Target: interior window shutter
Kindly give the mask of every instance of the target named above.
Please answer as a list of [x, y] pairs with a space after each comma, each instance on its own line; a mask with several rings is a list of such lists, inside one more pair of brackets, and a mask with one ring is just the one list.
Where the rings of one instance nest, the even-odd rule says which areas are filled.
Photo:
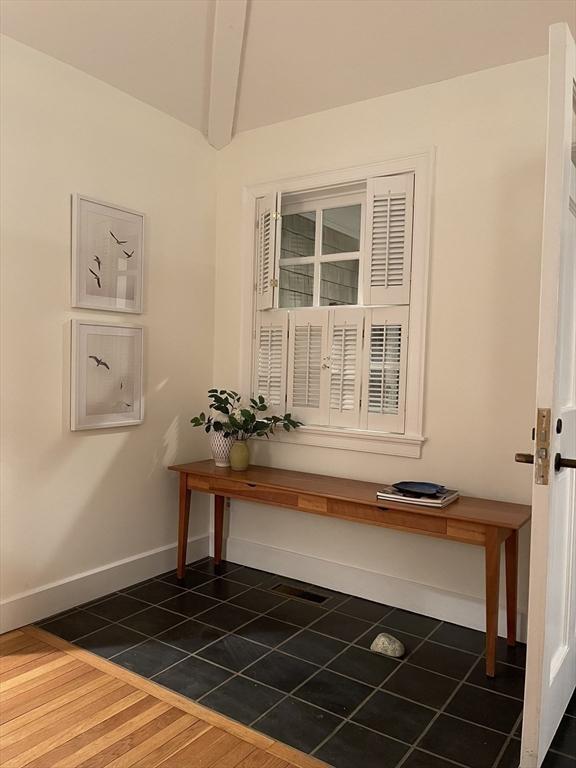
[[414, 173], [406, 173], [397, 175], [369, 178], [367, 184], [366, 242], [368, 255], [366, 274], [365, 295], [367, 304], [408, 304], [410, 291], [410, 273], [412, 246], [412, 229], [414, 186]]
[[289, 330], [289, 357], [287, 410], [306, 424], [327, 425], [328, 405], [327, 401], [329, 368], [328, 363], [328, 310], [305, 310], [299, 309], [290, 313]]
[[276, 193], [272, 193], [258, 200], [257, 219], [257, 229], [256, 278], [257, 310], [271, 309], [274, 305], [274, 292], [277, 284], [276, 267], [276, 252], [279, 197]]
[[356, 428], [360, 427], [360, 406], [362, 363], [362, 342], [365, 310], [360, 310], [343, 308], [331, 310], [329, 330], [329, 425]]
[[288, 319], [288, 314], [285, 310], [258, 313], [256, 333], [255, 368], [254, 372], [253, 395], [263, 395], [274, 409], [284, 411], [286, 400], [286, 382]]
[[362, 423], [364, 428], [371, 430], [399, 433], [404, 433], [409, 307], [383, 307], [368, 310], [365, 330], [362, 408]]

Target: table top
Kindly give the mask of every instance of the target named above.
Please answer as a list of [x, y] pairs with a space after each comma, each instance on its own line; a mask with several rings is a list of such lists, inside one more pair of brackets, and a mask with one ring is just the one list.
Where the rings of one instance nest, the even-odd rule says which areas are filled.
[[456, 501], [444, 508], [432, 508], [398, 502], [380, 502], [375, 495], [386, 483], [374, 483], [351, 479], [259, 466], [251, 466], [245, 471], [235, 471], [228, 468], [216, 467], [212, 459], [185, 464], [169, 466], [170, 470], [209, 478], [230, 480], [253, 484], [261, 488], [269, 488], [379, 507], [383, 509], [397, 509], [430, 516], [478, 523], [518, 530], [530, 519], [531, 507], [526, 505], [472, 497], [461, 497]]

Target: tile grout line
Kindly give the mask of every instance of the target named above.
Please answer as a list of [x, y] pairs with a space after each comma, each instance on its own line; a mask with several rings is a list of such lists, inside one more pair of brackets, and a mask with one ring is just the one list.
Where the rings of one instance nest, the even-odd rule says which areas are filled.
[[[149, 640], [154, 640], [185, 654], [184, 658], [155, 673], [154, 676], [158, 675], [180, 662], [185, 660], [193, 656], [203, 661], [219, 668], [223, 669], [232, 673], [230, 678], [204, 694], [202, 696], [207, 695], [217, 688], [224, 684], [234, 677], [238, 676], [245, 677], [250, 680], [253, 680], [244, 674], [249, 668], [270, 655], [270, 652], [277, 651], [298, 660], [307, 661], [287, 651], [282, 649], [282, 645], [306, 630], [312, 630], [315, 622], [319, 621], [323, 616], [314, 619], [312, 623], [303, 627], [300, 625], [294, 624], [291, 622], [283, 622], [299, 628], [298, 631], [290, 638], [288, 638], [275, 646], [270, 646], [255, 640], [249, 640], [245, 638], [247, 642], [251, 642], [267, 649], [268, 652], [264, 654], [255, 661], [242, 668], [240, 671], [232, 670], [229, 668], [205, 658], [199, 655], [200, 652], [231, 635], [235, 635], [238, 629], [240, 629], [256, 619], [254, 617], [264, 616], [287, 602], [293, 598], [287, 598], [280, 603], [264, 612], [257, 613], [248, 609], [242, 609], [245, 610], [249, 610], [255, 615], [244, 624], [240, 625], [234, 630], [226, 631], [216, 625], [209, 625], [205, 624], [205, 626], [209, 626], [224, 632], [223, 636], [208, 643], [197, 650], [190, 652], [169, 643], [164, 640], [160, 639], [161, 635], [181, 625], [187, 621], [194, 621], [205, 612], [211, 610], [211, 608], [192, 616], [187, 616], [168, 609], [163, 609], [182, 617], [183, 621], [179, 622], [164, 630], [154, 635], [147, 635], [131, 628], [121, 622], [130, 617], [143, 612], [151, 607], [161, 607], [162, 603], [173, 598], [167, 598], [166, 600], [155, 604], [147, 604], [147, 608], [135, 612], [117, 620], [106, 619], [96, 614], [90, 614], [109, 622], [109, 625], [121, 626], [142, 635], [144, 639], [137, 643], [122, 650], [108, 658], [110, 660], [114, 659], [118, 656], [135, 648], [140, 646]], [[288, 694], [281, 690], [260, 681], [256, 681], [260, 684], [284, 694], [284, 699], [287, 696], [292, 695], [313, 676], [333, 662], [337, 658], [351, 648], [357, 648], [360, 650], [368, 650], [361, 646], [355, 644], [361, 638], [365, 636], [368, 632], [373, 631], [377, 628], [394, 630], [394, 627], [386, 627], [377, 622], [368, 630], [367, 630], [354, 640], [349, 642], [343, 641], [339, 638], [333, 638], [333, 636], [318, 632], [316, 633], [329, 639], [334, 639], [345, 643], [345, 647], [333, 657], [324, 665], [314, 665], [318, 667], [313, 673]], [[397, 672], [397, 670], [391, 671], [378, 686], [373, 686], [366, 682], [337, 671], [328, 669], [331, 672], [351, 681], [370, 686], [376, 689], [381, 689], [382, 685], [386, 682], [391, 675]], [[438, 626], [434, 627], [428, 635], [423, 638], [418, 636], [410, 635], [419, 641], [415, 647], [410, 655], [411, 656], [424, 642], [430, 641], [430, 639], [444, 622], [440, 622]], [[407, 664], [452, 680], [457, 679], [452, 677], [418, 665], [409, 661], [409, 657], [397, 663], [399, 668], [402, 664]], [[72, 642], [76, 642], [85, 638], [106, 628], [106, 626], [92, 632], [77, 638]], [[395, 693], [388, 692], [403, 700], [413, 702], [422, 706], [421, 702], [416, 701]], [[337, 610], [338, 605], [330, 609], [326, 609], [325, 615], [336, 612], [342, 615], [349, 615]], [[403, 610], [392, 608], [379, 620], [382, 621], [396, 610]], [[323, 711], [330, 712], [330, 711], [299, 698], [295, 697], [299, 700], [317, 707]], [[227, 600], [216, 600], [220, 605], [229, 603], [234, 598], [230, 598]], [[443, 644], [436, 643], [436, 644], [453, 650], [453, 646], [447, 646]], [[364, 700], [360, 706], [371, 698], [373, 693]], [[478, 658], [476, 654], [472, 654], [471, 652], [463, 651], [465, 653], [469, 653], [469, 655]], [[468, 721], [455, 716], [458, 719], [478, 725], [472, 721]], [[245, 592], [241, 592], [233, 597], [238, 597]], [[479, 686], [474, 686], [475, 688], [479, 688], [482, 690], [487, 690]], [[493, 730], [498, 733], [503, 733], [494, 729], [488, 728], [489, 730]], [[193, 592], [193, 589], [188, 589], [184, 592]], [[259, 588], [256, 586], [252, 586], [247, 589]], [[152, 579], [145, 583], [149, 583], [156, 579]], [[106, 598], [101, 602], [105, 602], [106, 600], [112, 598]], [[499, 695], [507, 696], [507, 694], [496, 694]], [[517, 700], [515, 697], [509, 697]], [[202, 593], [194, 593], [198, 595]], [[402, 633], [406, 635], [410, 633]], [[315, 662], [307, 662], [313, 664]], [[353, 616], [352, 616], [352, 618], [358, 618]], [[236, 635], [238, 637], [242, 636]]]
[[[313, 755], [324, 746], [324, 744], [336, 734], [347, 723], [351, 722], [356, 725], [360, 725], [351, 720], [355, 714], [371, 700], [375, 696], [377, 692], [382, 690], [382, 685], [404, 665], [406, 664], [409, 657], [400, 661], [396, 669], [392, 670], [378, 686], [352, 711], [342, 723], [319, 744], [311, 753]], [[422, 638], [420, 643], [415, 647], [411, 653], [413, 653], [420, 648], [437, 629], [441, 626], [442, 622], [435, 626], [426, 637]], [[392, 737], [388, 737], [405, 744], [408, 743]], [[387, 734], [380, 734], [385, 736]]]
[[[117, 624], [127, 627], [125, 628], [132, 629], [121, 623], [125, 620], [152, 607], [159, 607], [173, 614], [184, 617], [183, 620], [192, 620], [200, 622], [224, 632], [226, 635], [235, 633], [249, 623], [254, 620], [253, 618], [235, 628], [237, 629], [229, 630], [224, 629], [215, 624], [210, 624], [200, 621], [200, 616], [218, 606], [212, 606], [209, 608], [192, 615], [183, 614], [168, 608], [162, 608], [163, 604], [178, 596], [173, 596], [156, 603], [149, 603], [143, 600], [140, 601], [146, 604], [146, 608], [134, 612], [116, 620], [108, 619], [92, 612], [87, 608], [83, 608], [80, 606], [71, 609], [69, 613], [80, 610], [87, 612], [95, 616], [112, 624]], [[230, 598], [223, 600], [219, 598], [214, 598], [195, 591], [199, 587], [203, 587], [207, 584], [220, 578], [225, 578], [226, 574], [222, 576], [217, 576], [209, 581], [191, 588], [183, 588], [183, 592], [193, 592], [193, 593], [216, 601], [218, 605], [227, 604], [241, 608], [255, 614], [257, 616], [267, 615], [276, 608], [282, 606], [291, 599], [298, 599], [289, 597], [285, 599], [280, 603], [265, 611], [256, 612], [251, 609], [245, 608], [242, 606], [236, 606], [236, 604], [231, 602], [234, 598], [241, 596], [252, 589], [259, 589], [262, 591], [272, 591], [263, 588], [259, 585], [247, 585], [241, 582], [234, 582], [247, 588], [246, 589]], [[349, 645], [355, 645], [359, 639], [365, 636], [368, 632], [376, 629], [377, 627], [381, 629], [389, 629], [393, 631], [398, 631], [403, 634], [407, 634], [420, 640], [420, 637], [404, 631], [396, 628], [381, 624], [384, 619], [396, 611], [401, 611], [405, 610], [393, 607], [388, 607], [391, 609], [377, 622], [369, 622], [356, 616], [339, 611], [338, 608], [340, 604], [329, 609], [325, 609], [325, 615], [332, 613], [337, 613], [344, 616], [349, 616], [352, 618], [372, 625], [370, 628], [356, 638], [356, 640], [350, 642]], [[274, 619], [291, 625], [292, 626], [296, 626], [302, 631], [305, 629], [309, 629], [324, 637], [332, 638], [346, 643], [348, 641], [345, 641], [340, 638], [324, 633], [319, 632], [313, 629], [313, 625], [323, 617], [319, 617], [313, 620], [310, 624], [304, 626], [282, 619]], [[463, 653], [468, 653], [469, 655], [477, 657], [477, 654], [457, 647], [458, 646], [451, 646], [443, 643], [439, 643], [430, 639], [436, 630], [444, 623], [450, 623], [437, 620], [440, 622], [425, 639], [426, 640], [440, 646], [453, 650], [455, 649]], [[146, 636], [152, 639], [158, 639], [158, 636], [183, 623], [182, 621], [177, 624], [172, 625], [174, 626], [161, 631], [155, 635], [148, 635]], [[105, 597], [96, 604], [99, 604], [108, 600], [120, 593], [111, 593], [111, 595]], [[516, 668], [521, 669], [523, 668], [518, 665], [511, 664], [507, 662], [499, 662], [501, 663]], [[148, 580], [145, 584], [155, 581], [161, 581], [163, 580], [157, 577]], [[427, 670], [452, 679], [451, 676], [432, 670]], [[100, 630], [99, 629], [75, 639], [81, 639]], [[486, 690], [482, 686], [478, 686], [472, 683], [468, 683], [476, 688], [480, 687], [482, 690]], [[411, 662], [412, 666], [416, 666], [422, 669], [428, 669], [428, 668], [420, 666]], [[178, 646], [174, 646], [161, 640], [159, 641], [163, 643], [179, 649]], [[498, 692], [498, 695], [509, 696], [508, 694]], [[420, 642], [414, 650], [421, 646], [421, 642]], [[248, 567], [246, 566], [239, 566], [236, 570], [243, 567]], [[354, 596], [348, 596], [346, 601], [351, 598]], [[258, 641], [250, 640], [253, 642], [260, 644]], [[510, 698], [517, 699], [517, 697], [510, 696]], [[203, 646], [202, 649], [197, 649], [202, 650], [208, 646]], [[363, 646], [355, 646], [359, 648], [363, 648]], [[89, 604], [90, 608], [94, 604]], [[165, 584], [170, 582], [161, 582]], [[64, 616], [60, 616], [59, 618], [64, 618]], [[219, 640], [217, 639], [210, 644]], [[141, 598], [133, 598], [139, 600]], [[139, 630], [131, 630], [135, 632]], [[198, 652], [190, 652], [194, 654]], [[127, 593], [121, 593], [123, 594], [129, 594]], [[288, 652], [284, 652], [290, 655]]]
[[[297, 628], [296, 632], [290, 637], [273, 646], [246, 638], [236, 634], [241, 629], [259, 617], [263, 617], [292, 600], [299, 602], [298, 598], [291, 596], [284, 596], [283, 600], [264, 611], [254, 611], [241, 605], [236, 605], [233, 600], [249, 591], [254, 589], [272, 594], [279, 598], [281, 596], [265, 585], [267, 581], [254, 584], [247, 584], [243, 582], [234, 580], [233, 574], [240, 569], [250, 567], [238, 565], [230, 571], [222, 574], [208, 574], [198, 569], [198, 573], [204, 573], [207, 577], [206, 582], [190, 587], [178, 587], [182, 590], [179, 594], [183, 595], [189, 592], [215, 600], [215, 605], [197, 614], [187, 615], [162, 607], [164, 603], [179, 596], [178, 593], [154, 604], [131, 595], [128, 589], [137, 590], [138, 584], [113, 593], [89, 604], [84, 608], [78, 605], [57, 618], [62, 618], [79, 610], [83, 611], [97, 617], [106, 622], [105, 626], [77, 638], [72, 642], [76, 642], [100, 631], [108, 626], [121, 626], [141, 635], [143, 639], [134, 645], [121, 650], [108, 659], [112, 660], [123, 653], [138, 647], [149, 640], [155, 640], [184, 654], [183, 658], [154, 673], [149, 679], [153, 679], [180, 663], [190, 658], [194, 657], [211, 665], [232, 673], [224, 682], [208, 691], [195, 701], [200, 701], [207, 696], [236, 677], [242, 678], [282, 694], [281, 698], [251, 722], [256, 723], [263, 718], [274, 708], [291, 696], [296, 700], [336, 717], [342, 718], [342, 722], [319, 744], [314, 748], [310, 754], [314, 754], [347, 723], [352, 722], [351, 718], [379, 691], [383, 690], [385, 683], [404, 665], [412, 666], [452, 680], [457, 679], [425, 667], [421, 667], [409, 661], [410, 657], [427, 641], [451, 650], [455, 649], [468, 654], [476, 659], [462, 680], [458, 681], [456, 687], [444, 704], [442, 708], [438, 710], [390, 691], [385, 691], [403, 700], [412, 702], [430, 709], [436, 713], [428, 725], [423, 731], [413, 745], [407, 745], [409, 749], [398, 764], [398, 767], [403, 764], [451, 701], [483, 657], [483, 653], [479, 655], [457, 647], [435, 642], [431, 639], [434, 634], [445, 622], [437, 620], [438, 624], [424, 637], [410, 635], [419, 641], [408, 656], [397, 664], [395, 669], [391, 670], [377, 686], [328, 668], [334, 661], [352, 648], [368, 652], [366, 648], [356, 643], [370, 632], [391, 630], [393, 633], [397, 628], [385, 626], [382, 622], [396, 611], [404, 612], [403, 610], [392, 606], [385, 606], [389, 610], [377, 621], [367, 621], [359, 616], [347, 613], [341, 609], [344, 604], [355, 597], [334, 592], [330, 590], [325, 590], [333, 593], [328, 600], [342, 598], [329, 608], [318, 606], [323, 612], [310, 623], [305, 626], [271, 616], [268, 617]], [[372, 692], [365, 697], [349, 715], [343, 718], [336, 713], [300, 698], [296, 694], [313, 677], [322, 671], [326, 670], [343, 678], [373, 688]], [[314, 665], [314, 671], [293, 689], [287, 693], [270, 685], [251, 678], [245, 673], [261, 661], [269, 657], [274, 652], [282, 653], [291, 658]], [[235, 635], [240, 638], [266, 649], [263, 655], [238, 671], [232, 670], [199, 655], [209, 647], [231, 635]], [[344, 647], [324, 664], [319, 665], [302, 658], [283, 649], [282, 645], [306, 631], [312, 631], [320, 636], [339, 641], [344, 643]], [[163, 640], [159, 639], [159, 636], [181, 625], [187, 621], [195, 621], [200, 624], [213, 627], [223, 632], [223, 636], [202, 646], [195, 651], [186, 651]], [[121, 623], [127, 619], [153, 607], [159, 607], [183, 619], [168, 628], [154, 635], [146, 635]], [[357, 637], [350, 641], [344, 641], [340, 638], [320, 632], [314, 629], [314, 625], [330, 614], [334, 614], [363, 622], [370, 626]], [[250, 619], [232, 630], [224, 630], [216, 625], [209, 625], [202, 621], [202, 614], [224, 604], [228, 604], [254, 614]], [[124, 595], [140, 601], [145, 607], [114, 621], [90, 611], [89, 609], [118, 595]], [[224, 600], [195, 591], [221, 578], [244, 587], [238, 594]], [[402, 740], [397, 739], [358, 723], [354, 723], [356, 726], [406, 745]], [[500, 759], [501, 755], [514, 736], [514, 729], [507, 737], [503, 748], [497, 757], [496, 762]], [[171, 584], [165, 580], [161, 576], [153, 577], [140, 586], [156, 582]], [[470, 723], [477, 726], [486, 727], [455, 715], [455, 719]], [[268, 583], [284, 577], [273, 574], [268, 579]], [[56, 621], [56, 617], [52, 617], [41, 624]], [[502, 732], [488, 727], [488, 729], [501, 735], [506, 735]], [[449, 762], [455, 765], [462, 765], [457, 762], [448, 758]], [[474, 687], [486, 691], [483, 687], [470, 684]], [[398, 629], [401, 633], [411, 635], [402, 630]], [[508, 696], [496, 691], [497, 695]], [[197, 562], [209, 562], [209, 559]], [[509, 665], [515, 668], [520, 668], [516, 665]], [[169, 572], [165, 577], [173, 575]], [[517, 697], [510, 697], [517, 701]], [[308, 604], [302, 600], [302, 604]]]
[[[185, 654], [183, 658], [159, 670], [149, 677], [142, 675], [141, 676], [156, 682], [155, 678], [177, 665], [193, 657], [210, 665], [231, 673], [229, 677], [225, 680], [204, 693], [197, 699], [186, 696], [194, 701], [199, 701], [227, 683], [237, 676], [282, 694], [281, 698], [256, 718], [252, 723], [255, 723], [263, 717], [272, 709], [287, 698], [292, 697], [301, 702], [328, 714], [341, 718], [343, 721], [334, 731], [330, 733], [316, 749], [318, 749], [342, 727], [349, 721], [355, 725], [376, 734], [381, 735], [403, 744], [409, 744], [401, 740], [360, 723], [351, 720], [354, 714], [372, 698], [376, 692], [380, 690], [401, 700], [419, 705], [438, 713], [439, 711], [434, 708], [415, 700], [394, 692], [385, 690], [382, 687], [393, 674], [395, 674], [402, 665], [414, 666], [425, 671], [433, 673], [451, 680], [457, 680], [457, 679], [414, 664], [408, 661], [410, 657], [398, 662], [397, 669], [392, 670], [378, 686], [374, 686], [361, 680], [330, 669], [329, 666], [334, 660], [351, 648], [357, 648], [360, 650], [367, 650], [362, 647], [354, 645], [354, 641], [346, 644], [344, 648], [329, 660], [326, 664], [321, 666], [284, 651], [281, 648], [282, 643], [287, 642], [310, 627], [299, 627], [300, 631], [280, 644], [272, 647], [253, 640], [246, 640], [266, 649], [267, 652], [257, 659], [238, 671], [231, 669], [199, 655], [200, 652], [229, 636], [236, 636], [241, 638], [233, 631], [225, 633], [222, 637], [212, 641], [194, 652], [189, 652], [158, 639], [158, 635], [154, 636], [142, 634], [143, 640], [116, 653], [106, 659], [122, 666], [118, 661], [113, 661], [119, 656], [142, 645], [149, 640], [156, 640], [166, 646]], [[294, 695], [294, 694], [314, 676], [324, 669], [343, 678], [359, 684], [366, 685], [374, 689], [356, 708], [349, 716], [345, 717], [323, 707]], [[288, 693], [271, 685], [254, 679], [245, 674], [250, 668], [270, 655], [275, 651], [283, 653], [291, 658], [311, 664], [317, 668], [308, 677]], [[449, 715], [459, 721], [468, 723], [475, 726], [484, 728], [500, 735], [507, 735], [503, 732], [498, 730], [455, 715]], [[420, 641], [412, 651], [413, 654], [423, 643], [428, 642], [430, 637], [439, 627], [435, 627], [428, 636], [424, 638], [416, 636], [412, 636]], [[71, 642], [76, 643], [77, 641], [96, 633], [102, 630], [96, 630]], [[125, 627], [119, 622], [114, 622], [110, 621], [110, 625], [120, 626]], [[453, 694], [462, 686], [460, 680]], [[180, 626], [184, 622], [180, 622], [172, 627]], [[479, 686], [473, 686], [482, 690], [487, 690]], [[477, 665], [474, 663], [469, 672]], [[508, 697], [517, 701], [519, 700], [514, 697]], [[476, 660], [484, 658], [476, 656]], [[331, 636], [322, 635], [331, 639]], [[452, 648], [449, 646], [442, 646], [448, 648]], [[170, 630], [163, 630], [162, 633]], [[454, 764], [459, 765], [455, 760]]]
[[[446, 709], [464, 685], [472, 672], [483, 659], [483, 651], [478, 657], [477, 661], [471, 667], [453, 691], [448, 697], [444, 704], [424, 729], [418, 738], [414, 743], [411, 750], [399, 764], [396, 768], [401, 768], [401, 766], [408, 758], [409, 754], [413, 752], [423, 740], [427, 733], [431, 730], [433, 726], [446, 711]], [[474, 724], [478, 727], [483, 727], [479, 724]]]
[[518, 716], [510, 733], [506, 739], [500, 751], [496, 757], [493, 763], [492, 768], [497, 768], [510, 743], [513, 741], [514, 735], [519, 724], [522, 721], [523, 713], [522, 711]]
[[[289, 692], [281, 691], [281, 690], [252, 679], [243, 674], [254, 665], [270, 655], [273, 651], [282, 652], [282, 645], [300, 634], [306, 630], [313, 630], [314, 623], [321, 620], [327, 615], [336, 612], [336, 606], [326, 610], [325, 614], [314, 619], [312, 623], [304, 627], [287, 622], [283, 622], [289, 624], [292, 626], [298, 626], [298, 632], [296, 632], [290, 637], [284, 640], [272, 647], [266, 646], [270, 648], [270, 651], [238, 672], [233, 673], [233, 677], [242, 677], [265, 686], [281, 693], [282, 693], [282, 697], [270, 707], [256, 717], [249, 725], [251, 727], [270, 712], [273, 709], [295, 693], [297, 690], [322, 670], [326, 669], [327, 665], [331, 663], [348, 649], [354, 646], [354, 640], [349, 642], [345, 641], [340, 638], [336, 638], [332, 636], [317, 632], [320, 636], [338, 640], [341, 642], [345, 643], [344, 647], [334, 656], [323, 665], [315, 665], [317, 668], [301, 683]], [[295, 697], [296, 699], [312, 706], [316, 706], [316, 708], [335, 716], [341, 717], [337, 714], [311, 703]], [[204, 697], [209, 695], [232, 679], [230, 678], [204, 694], [199, 701], [201, 701]], [[373, 629], [371, 627], [354, 639], [357, 640]], [[291, 657], [303, 661], [308, 661], [288, 653], [285, 654]], [[341, 676], [356, 682], [363, 682], [347, 676]], [[233, 634], [246, 625], [242, 625], [229, 634]], [[383, 618], [395, 609], [391, 608], [391, 610], [386, 613]], [[266, 615], [270, 612], [268, 611], [260, 615]], [[259, 642], [253, 640], [250, 642]], [[270, 611], [275, 609], [271, 608]], [[259, 643], [257, 644], [265, 646]]]

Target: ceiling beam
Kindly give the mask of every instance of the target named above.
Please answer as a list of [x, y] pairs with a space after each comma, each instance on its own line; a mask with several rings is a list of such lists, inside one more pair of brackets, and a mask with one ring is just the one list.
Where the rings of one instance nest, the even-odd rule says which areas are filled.
[[216, 0], [214, 21], [207, 134], [208, 142], [218, 150], [231, 142], [237, 100], [248, 0]]

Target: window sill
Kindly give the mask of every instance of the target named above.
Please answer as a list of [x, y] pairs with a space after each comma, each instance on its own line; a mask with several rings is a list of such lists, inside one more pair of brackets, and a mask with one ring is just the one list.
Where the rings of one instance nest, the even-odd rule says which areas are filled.
[[426, 441], [425, 437], [413, 435], [403, 435], [362, 430], [314, 426], [304, 426], [290, 432], [276, 432], [271, 441], [328, 448], [413, 458], [421, 458], [422, 444]]

